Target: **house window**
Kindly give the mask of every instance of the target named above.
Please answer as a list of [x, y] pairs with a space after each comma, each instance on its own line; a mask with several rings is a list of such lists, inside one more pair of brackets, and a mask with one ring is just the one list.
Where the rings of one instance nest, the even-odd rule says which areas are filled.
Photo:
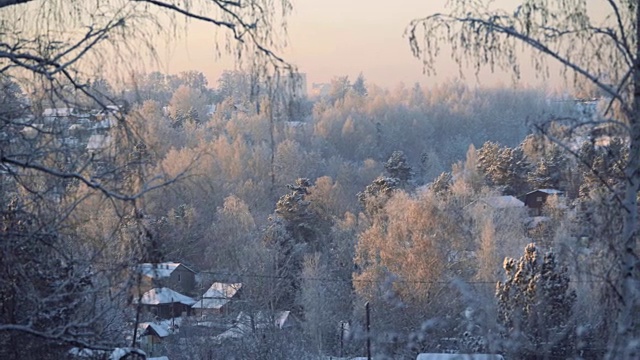
[[536, 199], [537, 202], [542, 202], [543, 200], [541, 196], [538, 196]]
[[182, 281], [181, 280], [181, 274], [178, 274], [178, 282]]

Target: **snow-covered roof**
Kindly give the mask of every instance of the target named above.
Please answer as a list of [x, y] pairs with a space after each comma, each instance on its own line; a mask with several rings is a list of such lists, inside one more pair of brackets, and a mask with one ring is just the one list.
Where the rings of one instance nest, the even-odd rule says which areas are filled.
[[143, 351], [139, 349], [133, 348], [115, 348], [114, 350], [109, 357], [109, 360], [120, 360], [126, 357], [127, 356], [134, 354], [138, 355], [142, 358], [146, 358], [146, 353]]
[[225, 340], [242, 338], [243, 337], [251, 332], [251, 327], [248, 325], [243, 323], [239, 323], [220, 334], [217, 335], [212, 339], [216, 342], [221, 342]]
[[170, 277], [174, 270], [181, 266], [194, 273], [194, 270], [181, 263], [169, 262], [165, 262], [163, 263], [158, 263], [154, 264], [150, 263], [143, 263], [139, 265], [138, 270], [142, 275], [156, 279], [165, 278]]
[[418, 355], [416, 360], [504, 360], [503, 355], [493, 354], [451, 354], [429, 353], [422, 353]]
[[213, 340], [219, 342], [224, 340], [240, 338], [252, 332], [253, 326], [257, 329], [262, 329], [270, 327], [272, 325], [280, 329], [282, 329], [285, 325], [285, 323], [289, 317], [291, 311], [280, 311], [274, 314], [273, 319], [261, 310], [254, 315], [252, 320], [251, 315], [241, 312], [237, 316], [235, 325], [229, 329], [213, 338]]
[[139, 324], [139, 328], [142, 330], [146, 331], [150, 328], [161, 338], [163, 338], [170, 335], [170, 333], [168, 327], [161, 323], [148, 322], [144, 322]]
[[197, 302], [191, 307], [195, 309], [220, 309], [231, 300], [242, 286], [242, 283], [214, 283], [205, 293], [202, 299]]
[[503, 208], [524, 207], [525, 205], [523, 202], [516, 198], [512, 196], [496, 196], [494, 197], [488, 197], [481, 200], [484, 203], [494, 208]]
[[[252, 319], [250, 315], [240, 311], [236, 319], [236, 324], [232, 327], [226, 331], [216, 336], [214, 339], [219, 340], [238, 338], [242, 337], [252, 331]], [[255, 314], [253, 321], [253, 325], [256, 328], [265, 328], [268, 324], [265, 320], [265, 316], [261, 311]]]
[[98, 134], [95, 134], [90, 136], [87, 146], [87, 150], [101, 150], [106, 148], [111, 144], [112, 140], [111, 136]]
[[243, 283], [226, 283], [214, 282], [210, 287], [203, 296], [203, 298], [214, 298], [229, 299], [233, 297], [242, 287]]
[[290, 313], [290, 311], [281, 311], [277, 313], [276, 312], [274, 319], [274, 323], [276, 327], [281, 329], [284, 328], [289, 317]]
[[555, 189], [537, 189], [535, 190], [530, 192], [527, 194], [531, 194], [537, 192], [542, 192], [551, 195], [558, 195], [563, 194], [563, 191]]
[[168, 288], [155, 288], [150, 290], [143, 294], [142, 298], [140, 300], [140, 304], [151, 305], [167, 304], [176, 303], [181, 303], [187, 305], [192, 305], [197, 301], [190, 297], [186, 296]]

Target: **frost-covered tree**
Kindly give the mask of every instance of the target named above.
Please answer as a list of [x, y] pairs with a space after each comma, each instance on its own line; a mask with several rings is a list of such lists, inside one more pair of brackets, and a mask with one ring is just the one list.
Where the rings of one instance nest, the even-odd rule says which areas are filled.
[[[30, 97], [29, 111], [17, 116], [2, 104], [0, 112], [0, 176], [2, 204], [1, 257], [6, 265], [0, 277], [0, 357], [9, 359], [60, 358], [73, 346], [107, 350], [114, 347], [135, 345], [137, 325], [131, 323], [126, 331], [115, 323], [113, 313], [128, 308], [126, 302], [134, 281], [132, 271], [138, 262], [157, 257], [154, 252], [155, 240], [148, 228], [147, 208], [150, 193], [175, 181], [160, 170], [154, 177], [148, 174], [147, 154], [152, 154], [137, 131], [135, 120], [122, 109], [114, 112], [111, 106], [121, 104], [99, 79], [107, 72], [112, 78], [120, 78], [131, 69], [132, 59], [139, 64], [155, 53], [156, 34], [164, 34], [162, 27], [179, 19], [194, 19], [209, 24], [229, 36], [228, 51], [237, 55], [238, 65], [245, 64], [264, 76], [290, 67], [274, 53], [277, 35], [285, 28], [276, 25], [290, 9], [289, 1], [252, 1], [248, 2], [202, 1], [187, 4], [174, 1], [109, 1], [105, 2], [11, 0], [0, 2], [0, 31], [2, 38], [0, 57], [0, 75], [27, 89]], [[173, 78], [155, 76], [141, 89], [133, 78], [127, 95], [133, 100], [157, 99], [164, 105], [173, 89]], [[88, 146], [89, 139], [74, 135], [94, 128], [91, 118], [109, 110], [116, 119], [101, 143]], [[49, 107], [75, 109], [70, 116], [52, 116]], [[32, 137], [18, 135], [26, 128]], [[9, 206], [11, 197], [17, 198], [16, 206]]]
[[186, 123], [198, 124], [207, 120], [206, 107], [208, 101], [205, 94], [199, 89], [189, 87], [185, 85], [181, 85], [174, 93], [169, 103], [169, 116], [174, 120], [174, 126], [180, 128]]
[[354, 93], [360, 96], [366, 96], [368, 93], [364, 76], [361, 72], [352, 85], [352, 90], [353, 88]]
[[0, 74], [0, 106], [2, 110], [0, 110], [0, 117], [4, 120], [0, 125], [0, 129], [3, 133], [7, 133], [6, 128], [10, 126], [10, 120], [15, 119], [27, 114], [26, 98], [24, 96], [23, 91], [18, 83], [9, 77]]
[[[87, 331], [81, 326], [85, 317], [92, 318], [87, 303], [93, 300], [84, 293], [92, 287], [91, 272], [89, 267], [79, 267], [77, 263], [67, 263], [62, 255], [55, 251], [48, 250], [70, 245], [62, 234], [49, 231], [41, 226], [41, 222], [46, 220], [31, 212], [24, 203], [16, 198], [8, 199], [3, 195], [0, 223], [0, 235], [3, 239], [0, 247], [3, 260], [7, 265], [0, 272], [0, 297], [2, 304], [0, 312], [0, 322], [9, 328], [14, 327], [16, 331], [24, 330], [23, 334], [6, 330], [0, 332], [0, 356], [10, 359], [33, 358], [36, 352], [40, 358], [53, 359], [65, 357], [65, 339], [76, 339], [80, 342], [97, 341], [90, 335], [75, 338], [74, 333]], [[50, 327], [57, 328], [60, 323], [77, 324], [66, 333], [62, 333], [59, 339], [44, 339], [37, 334], [47, 332]], [[25, 329], [31, 329], [34, 333], [28, 333]]]
[[230, 71], [223, 71], [218, 80], [217, 96], [219, 102], [227, 100], [234, 104], [243, 104], [248, 101], [251, 93], [251, 80], [248, 73], [240, 71]]
[[303, 266], [300, 296], [299, 301], [304, 308], [304, 317], [305, 321], [303, 327], [305, 333], [319, 353], [332, 353], [338, 346], [338, 325], [340, 320], [339, 315], [335, 310], [340, 304], [344, 289], [335, 284], [324, 281], [330, 273], [326, 258], [319, 253], [315, 253], [305, 257]]
[[298, 178], [294, 184], [287, 185], [290, 191], [281, 197], [276, 204], [275, 213], [286, 222], [287, 227], [294, 236], [305, 239], [311, 230], [309, 222], [312, 218], [312, 214], [308, 209], [310, 203], [305, 199], [308, 194], [308, 189], [311, 185], [309, 179], [303, 178]]
[[199, 71], [191, 70], [189, 71], [185, 71], [178, 74], [178, 77], [183, 84], [192, 89], [197, 89], [203, 92], [208, 92], [208, 81], [205, 75]]
[[580, 154], [582, 161], [580, 168], [582, 177], [582, 181], [579, 192], [582, 197], [588, 197], [591, 192], [602, 192], [606, 193], [609, 189], [617, 187], [624, 179], [624, 164], [627, 160], [628, 154], [628, 149], [620, 138], [615, 137], [611, 139], [610, 143], [604, 146], [594, 146], [594, 144], [586, 141], [580, 149]]
[[526, 178], [529, 166], [528, 162], [521, 147], [514, 148], [502, 147], [498, 144], [494, 142], [486, 142], [478, 151], [478, 166], [481, 169], [490, 185], [501, 187], [505, 194], [518, 196], [523, 194], [526, 190]]
[[500, 168], [497, 164], [499, 156], [500, 150], [500, 146], [497, 142], [486, 141], [477, 151], [478, 165], [481, 170], [491, 179], [492, 178], [491, 174], [495, 171]]
[[[422, 323], [435, 318], [443, 318], [461, 312], [461, 299], [445, 279], [468, 279], [473, 265], [465, 252], [468, 238], [456, 215], [450, 212], [443, 200], [427, 190], [413, 195], [400, 190], [395, 192], [358, 236], [354, 260], [356, 267], [353, 275], [355, 292], [361, 303], [369, 301], [372, 306], [372, 321], [377, 333], [376, 341], [386, 348], [385, 355], [398, 355], [414, 340], [408, 335], [420, 329]], [[444, 320], [438, 327], [439, 334], [449, 334], [451, 323]]]
[[445, 194], [449, 189], [452, 183], [452, 177], [451, 173], [447, 172], [443, 172], [430, 184], [430, 188], [434, 193], [439, 194]]
[[[613, 250], [617, 258], [611, 264], [615, 268], [611, 284], [618, 296], [617, 328], [611, 335], [608, 357], [614, 359], [629, 359], [637, 357], [640, 334], [640, 318], [634, 315], [640, 311], [640, 253], [638, 237], [638, 201], [637, 194], [640, 189], [640, 89], [640, 43], [638, 31], [640, 27], [640, 6], [634, 0], [614, 0], [602, 2], [596, 17], [587, 2], [580, 0], [545, 1], [533, 0], [522, 0], [505, 11], [489, 1], [456, 0], [449, 3], [450, 11], [431, 15], [411, 21], [407, 33], [413, 54], [422, 59], [427, 73], [435, 70], [436, 58], [444, 44], [451, 45], [453, 58], [461, 67], [470, 64], [477, 71], [485, 67], [512, 72], [518, 78], [520, 74], [521, 46], [528, 50], [527, 59], [542, 76], [551, 77], [549, 63], [559, 64], [562, 74], [567, 78], [573, 77], [575, 84], [581, 81], [591, 84], [610, 99], [610, 105], [601, 112], [602, 124], [623, 124], [629, 155], [623, 166], [624, 180], [616, 191], [607, 191], [622, 210], [619, 214], [622, 226], [616, 229], [615, 236], [604, 239]], [[548, 132], [550, 126], [542, 124], [540, 128], [557, 141], [562, 140]], [[572, 125], [576, 125], [583, 120], [577, 117]]]
[[498, 321], [503, 325], [506, 339], [505, 351], [520, 359], [542, 359], [550, 357], [568, 358], [574, 354], [575, 325], [572, 318], [573, 305], [576, 299], [575, 291], [570, 287], [570, 281], [567, 269], [557, 262], [554, 254], [550, 252], [541, 257], [536, 246], [530, 243], [525, 249], [524, 255], [518, 260], [505, 257], [504, 266], [506, 281], [497, 283], [496, 294], [498, 305]]
[[514, 148], [510, 148], [506, 147], [502, 149], [499, 155], [499, 162], [507, 165], [502, 168], [505, 170], [497, 174], [494, 181], [505, 186], [505, 193], [516, 196], [519, 196], [523, 194], [528, 190], [526, 186], [526, 176], [531, 166], [528, 159], [527, 159], [521, 146]]
[[320, 231], [323, 227], [321, 218], [310, 207], [310, 202], [306, 199], [312, 185], [308, 178], [299, 178], [294, 183], [287, 186], [291, 190], [277, 201], [274, 215], [270, 219], [271, 223], [265, 232], [265, 240], [268, 245], [277, 252], [277, 274], [282, 283], [282, 295], [277, 304], [281, 308], [290, 309], [301, 304], [295, 301], [300, 289], [300, 277], [303, 267], [304, 255], [324, 251], [324, 234]]
[[347, 75], [340, 77], [336, 77], [331, 80], [331, 87], [329, 93], [329, 102], [334, 105], [344, 100], [348, 93], [351, 88], [351, 83]]
[[478, 159], [475, 147], [471, 144], [468, 148], [465, 161], [453, 164], [452, 169], [452, 177], [451, 192], [459, 198], [473, 198], [482, 191], [486, 184], [485, 178], [478, 165]]
[[365, 189], [365, 190], [357, 194], [358, 199], [366, 214], [370, 216], [375, 216], [384, 206], [388, 200], [399, 187], [399, 183], [398, 179], [391, 177], [385, 177], [379, 176], [369, 185]]
[[384, 166], [390, 177], [395, 178], [399, 180], [401, 184], [406, 185], [411, 178], [412, 174], [412, 170], [408, 163], [407, 159], [403, 151], [394, 151], [391, 155], [387, 161]]
[[557, 146], [554, 146], [544, 154], [540, 161], [536, 164], [534, 168], [528, 175], [529, 186], [533, 189], [565, 189], [567, 184], [567, 175], [566, 177], [568, 161]]

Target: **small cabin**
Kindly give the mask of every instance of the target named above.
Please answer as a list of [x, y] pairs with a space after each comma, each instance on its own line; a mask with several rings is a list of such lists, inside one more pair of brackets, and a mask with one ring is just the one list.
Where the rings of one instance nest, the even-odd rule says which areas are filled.
[[226, 283], [214, 282], [211, 286], [203, 295], [201, 299], [196, 302], [192, 307], [193, 310], [202, 315], [227, 315], [233, 312], [233, 306], [239, 299], [241, 289], [243, 285], [242, 283]]
[[548, 197], [553, 195], [558, 196], [564, 195], [562, 191], [554, 189], [537, 189], [526, 194], [524, 203], [527, 208], [532, 209], [533, 215], [538, 216], [542, 216], [542, 207], [546, 204]]
[[139, 265], [138, 270], [142, 276], [142, 281], [141, 288], [143, 292], [153, 288], [166, 287], [188, 295], [195, 295], [195, 278], [196, 272], [189, 267], [181, 263], [163, 262], [165, 263], [144, 263]]
[[197, 301], [189, 297], [167, 288], [155, 288], [148, 291], [142, 295], [139, 301], [143, 311], [146, 311], [161, 319], [168, 319], [182, 316], [183, 314], [190, 315], [191, 313], [191, 306]]

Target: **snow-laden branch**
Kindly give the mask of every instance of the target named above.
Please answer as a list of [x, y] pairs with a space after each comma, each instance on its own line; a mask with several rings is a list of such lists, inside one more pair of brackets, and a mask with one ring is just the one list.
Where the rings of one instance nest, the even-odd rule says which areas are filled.
[[[134, 0], [132, 1], [147, 3], [151, 4], [155, 6], [173, 11], [190, 18], [201, 21], [214, 24], [214, 25], [226, 28], [234, 32], [234, 34], [237, 34], [236, 24], [230, 22], [219, 20], [214, 19], [211, 17], [201, 15], [188, 10], [171, 3], [163, 1], [155, 0]], [[219, 1], [212, 1], [218, 5]]]
[[158, 178], [151, 179], [151, 182], [147, 182], [139, 192], [132, 194], [127, 194], [115, 191], [109, 188], [99, 181], [93, 178], [89, 178], [77, 172], [67, 172], [61, 171], [39, 164], [26, 161], [22, 161], [4, 156], [0, 156], [0, 163], [12, 165], [24, 169], [31, 169], [52, 176], [62, 179], [74, 179], [79, 181], [89, 187], [102, 193], [107, 197], [123, 201], [133, 201], [143, 196], [147, 193], [158, 189], [166, 187], [184, 178], [188, 172], [189, 168], [183, 170], [176, 177], [156, 184], [149, 184]]
[[616, 20], [616, 24], [620, 33], [620, 44], [629, 58], [632, 59], [635, 57], [635, 53], [631, 49], [631, 48], [627, 33], [627, 29], [624, 24], [624, 21], [620, 12], [619, 8], [614, 0], [607, 0], [613, 11]]
[[[508, 38], [513, 38], [535, 50], [554, 59], [565, 67], [570, 69], [586, 78], [612, 98], [619, 101], [623, 108], [626, 114], [631, 114], [631, 109], [626, 105], [627, 101], [622, 96], [621, 92], [603, 81], [594, 74], [568, 57], [562, 55], [544, 43], [544, 42], [516, 29], [513, 25], [504, 25], [500, 23], [501, 16], [492, 16], [487, 19], [476, 17], [462, 17], [438, 13], [424, 18], [412, 21], [409, 27], [409, 39], [414, 55], [419, 57], [422, 56], [425, 50], [418, 44], [418, 38], [417, 34], [418, 26], [422, 25], [425, 29], [431, 27], [432, 29], [441, 26], [449, 32], [454, 24], [461, 24], [467, 27], [466, 29], [472, 32], [472, 36], [479, 38], [488, 34], [501, 34]], [[432, 47], [434, 43], [428, 42]]]
[[63, 342], [70, 345], [88, 349], [111, 351], [113, 350], [113, 346], [98, 345], [92, 342], [83, 341], [75, 334], [57, 334], [43, 331], [35, 330], [32, 325], [10, 324], [0, 324], [0, 333], [5, 332], [20, 332], [44, 339]]

